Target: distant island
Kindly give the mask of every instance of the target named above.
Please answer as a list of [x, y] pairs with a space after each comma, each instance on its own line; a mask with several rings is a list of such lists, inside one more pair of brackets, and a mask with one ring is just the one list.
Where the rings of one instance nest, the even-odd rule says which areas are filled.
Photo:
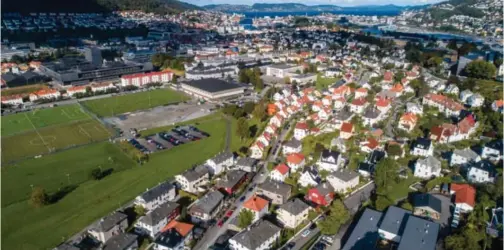
[[277, 4], [261, 3], [258, 3], [251, 5], [217, 4], [206, 5], [202, 7], [207, 10], [229, 12], [316, 12], [350, 11], [374, 11], [378, 12], [391, 11], [396, 11], [398, 12], [406, 10], [421, 9], [428, 7], [430, 5], [410, 6], [399, 6], [390, 4], [388, 5], [371, 5], [348, 7], [343, 7], [335, 5], [308, 5], [296, 3], [283, 3]]

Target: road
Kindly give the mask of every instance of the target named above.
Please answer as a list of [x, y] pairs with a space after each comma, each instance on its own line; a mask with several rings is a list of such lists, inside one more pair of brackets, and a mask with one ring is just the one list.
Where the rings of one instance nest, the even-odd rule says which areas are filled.
[[385, 134], [387, 137], [394, 138], [395, 134], [394, 136], [393, 129], [394, 131], [393, 124], [396, 120], [397, 122], [397, 115], [399, 110], [403, 109], [407, 102], [409, 102], [415, 97], [413, 96], [404, 101], [403, 103], [400, 98], [396, 98], [391, 104], [392, 108], [392, 114], [391, 114], [385, 127]]

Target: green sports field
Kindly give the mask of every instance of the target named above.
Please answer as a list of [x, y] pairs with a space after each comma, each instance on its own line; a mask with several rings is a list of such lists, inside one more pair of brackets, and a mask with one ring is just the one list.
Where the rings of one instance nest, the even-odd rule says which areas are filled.
[[34, 130], [27, 132], [11, 136], [3, 137], [1, 141], [2, 147], [2, 163], [9, 162], [21, 159], [25, 157], [33, 156], [50, 153], [60, 149], [83, 144], [105, 140], [112, 136], [113, 131], [110, 131], [97, 121], [93, 119], [86, 120], [57, 125]]
[[[147, 163], [141, 166], [134, 166], [125, 159], [121, 159], [120, 153], [103, 153], [101, 148], [89, 149], [101, 144], [95, 144], [58, 153], [38, 159], [27, 160], [15, 166], [10, 166], [2, 173], [3, 177], [8, 176], [13, 179], [8, 183], [2, 182], [2, 249], [19, 249], [23, 250], [40, 249], [51, 249], [91, 223], [130, 201], [146, 189], [166, 180], [196, 164], [201, 164], [209, 158], [222, 151], [225, 145], [226, 131], [226, 121], [222, 119], [208, 119], [199, 121], [198, 128], [209, 133], [210, 137], [150, 155]], [[80, 186], [56, 203], [37, 209], [30, 206], [27, 200], [22, 200], [16, 197], [26, 197], [27, 191], [32, 182], [39, 181], [45, 188], [53, 190], [68, 181], [65, 176], [60, 175], [67, 171], [71, 171], [71, 180], [81, 180]], [[113, 173], [99, 181], [89, 180], [85, 173], [95, 165], [109, 163], [109, 155], [115, 155], [117, 163], [123, 166], [122, 170]], [[12, 194], [4, 195], [4, 185], [15, 185], [11, 190]], [[51, 165], [55, 168], [55, 175], [51, 176]], [[95, 161], [88, 164], [84, 159]], [[217, 117], [221, 114], [213, 114]], [[63, 166], [53, 166], [59, 164]]]
[[3, 116], [1, 120], [1, 136], [3, 137], [23, 132], [54, 125], [61, 124], [73, 121], [91, 119], [90, 116], [81, 109], [77, 103], [72, 105], [68, 105], [51, 108], [35, 110], [33, 111], [20, 113], [11, 115]]
[[101, 117], [107, 117], [150, 108], [188, 100], [189, 98], [186, 96], [170, 89], [157, 89], [155, 90], [124, 95], [86, 101], [82, 103], [92, 112]]

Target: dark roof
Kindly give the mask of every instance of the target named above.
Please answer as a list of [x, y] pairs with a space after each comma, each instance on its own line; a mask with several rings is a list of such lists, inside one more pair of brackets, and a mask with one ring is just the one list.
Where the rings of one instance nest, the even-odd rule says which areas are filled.
[[274, 181], [268, 178], [267, 180], [258, 186], [258, 188], [265, 190], [269, 192], [284, 196], [289, 196], [291, 191], [291, 186], [287, 184], [279, 182]]
[[409, 216], [403, 233], [399, 244], [397, 250], [435, 250], [439, 231], [439, 224], [413, 216]]
[[494, 165], [490, 162], [487, 160], [483, 160], [475, 163], [472, 163], [471, 167], [477, 168], [484, 171], [488, 172], [491, 176], [494, 176], [496, 174], [496, 170]]
[[200, 178], [202, 178], [200, 177], [209, 173], [209, 172], [206, 166], [201, 165], [189, 170], [188, 170], [182, 174], [188, 181], [194, 181]]
[[322, 182], [321, 181], [321, 178], [317, 169], [313, 166], [306, 166], [303, 170], [303, 174], [306, 173], [308, 173], [312, 178], [312, 179], [318, 183]]
[[334, 116], [336, 120], [345, 121], [349, 119], [353, 114], [346, 108], [344, 108], [335, 114]]
[[246, 172], [239, 170], [231, 170], [230, 172], [229, 170], [223, 178], [219, 180], [216, 186], [220, 188], [231, 188], [235, 187], [238, 183], [238, 182], [244, 178], [247, 173], [248, 172]]
[[370, 249], [374, 249], [377, 241], [379, 237], [378, 232], [378, 225], [380, 220], [382, 216], [382, 213], [368, 208], [366, 208], [362, 214], [354, 229], [352, 231], [346, 242], [341, 250], [351, 250]]
[[247, 157], [243, 157], [238, 160], [236, 164], [238, 166], [243, 166], [250, 167], [254, 166], [257, 162], [257, 160], [253, 158]]
[[117, 211], [113, 213], [112, 214], [102, 218], [100, 221], [98, 221], [94, 228], [96, 230], [100, 232], [106, 232], [116, 225], [123, 221], [123, 220], [127, 219], [127, 215], [123, 213]]
[[293, 148], [297, 148], [301, 146], [302, 142], [301, 144], [301, 141], [294, 139], [292, 139], [288, 141], [283, 145], [285, 146]]
[[346, 182], [347, 182], [354, 179], [354, 178], [358, 177], [358, 174], [354, 171], [346, 169], [339, 169], [339, 170], [332, 173], [330, 174], [333, 176], [337, 178]]
[[217, 164], [219, 164], [229, 159], [229, 158], [233, 158], [233, 154], [230, 152], [223, 152], [221, 153], [220, 153], [211, 159], [212, 160]]
[[155, 241], [156, 244], [170, 248], [173, 248], [180, 244], [184, 239], [177, 231], [173, 228], [172, 228], [160, 234]]
[[375, 166], [376, 165], [365, 162], [363, 162], [359, 164], [358, 169], [360, 171], [368, 172], [372, 175], [373, 175], [375, 170]]
[[220, 191], [214, 191], [208, 193], [197, 201], [196, 204], [189, 210], [193, 211], [195, 210], [202, 213], [209, 214], [219, 205], [219, 203], [223, 200], [224, 196]]
[[304, 202], [297, 198], [295, 198], [291, 200], [280, 206], [279, 209], [282, 209], [293, 215], [297, 215], [305, 211], [305, 210], [310, 208], [311, 207]]
[[217, 238], [214, 244], [210, 249], [225, 249], [229, 244], [229, 239], [230, 239], [237, 234], [237, 232], [232, 230], [227, 230]]
[[164, 219], [169, 215], [176, 209], [180, 206], [177, 203], [173, 202], [166, 202], [155, 209], [151, 211], [144, 216], [140, 218], [140, 221], [148, 225], [154, 226]]
[[281, 64], [272, 64], [274, 65], [269, 65], [269, 67], [277, 69], [289, 69], [291, 68], [298, 67], [298, 65]]
[[137, 235], [126, 233], [123, 233], [116, 235], [111, 238], [106, 242], [105, 243], [102, 248], [104, 250], [123, 250], [134, 244], [137, 240]]
[[228, 82], [223, 80], [212, 78], [208, 78], [206, 79], [194, 80], [182, 83], [192, 87], [200, 89], [204, 91], [213, 93], [218, 92], [232, 90], [241, 88], [245, 88], [242, 85]]
[[282, 228], [280, 228], [268, 221], [264, 220], [260, 220], [259, 222], [251, 226], [250, 225], [250, 229], [241, 231], [241, 232], [231, 238], [231, 239], [235, 241], [241, 245], [249, 249], [256, 249], [260, 247], [260, 246], [274, 235], [280, 232]]
[[325, 149], [321, 152], [321, 162], [326, 162], [326, 159], [330, 157], [332, 157], [336, 160], [339, 158], [337, 157], [341, 154], [339, 152]]
[[403, 232], [408, 218], [411, 214], [411, 212], [407, 210], [394, 206], [389, 206], [387, 211], [384, 216], [379, 227], [379, 229], [383, 230], [390, 233], [397, 235], [402, 235]]
[[439, 213], [441, 213], [441, 200], [430, 194], [418, 194], [414, 196], [414, 200], [413, 203], [414, 207], [429, 207], [438, 212]]
[[380, 115], [380, 111], [379, 110], [375, 108], [370, 106], [370, 107], [366, 109], [363, 115], [363, 117], [374, 119], [378, 117]]
[[417, 138], [417, 139], [414, 143], [414, 147], [417, 147], [423, 149], [428, 149], [431, 145], [431, 140], [426, 138]]
[[168, 193], [171, 190], [175, 188], [175, 186], [169, 182], [167, 181], [147, 191], [141, 195], [140, 196], [147, 202], [149, 202], [156, 199], [164, 194]]
[[491, 141], [485, 144], [485, 148], [486, 147], [498, 150], [500, 153], [501, 155], [503, 152], [503, 144], [502, 140], [493, 140], [495, 141]]
[[376, 164], [385, 157], [385, 152], [377, 150], [375, 150], [371, 152], [368, 157], [367, 162], [372, 164]]
[[67, 243], [64, 243], [55, 248], [52, 250], [79, 250], [81, 249], [77, 247]]

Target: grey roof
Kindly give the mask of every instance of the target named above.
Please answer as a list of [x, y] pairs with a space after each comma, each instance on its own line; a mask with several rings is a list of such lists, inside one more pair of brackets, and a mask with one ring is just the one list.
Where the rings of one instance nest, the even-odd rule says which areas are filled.
[[267, 180], [258, 186], [259, 188], [267, 191], [273, 193], [284, 196], [284, 197], [289, 195], [292, 187], [289, 185], [284, 183], [273, 181], [272, 180], [268, 178]]
[[297, 215], [305, 211], [305, 210], [310, 208], [311, 207], [304, 202], [297, 198], [295, 198], [291, 200], [280, 206], [279, 209], [285, 210], [286, 211], [291, 214], [296, 215]]
[[106, 232], [116, 225], [123, 221], [123, 220], [127, 219], [127, 215], [123, 213], [117, 211], [109, 215], [104, 217], [99, 221], [95, 224], [94, 229], [97, 231], [102, 232]]
[[332, 187], [329, 183], [325, 182], [318, 184], [316, 188], [319, 191], [320, 195], [324, 196], [324, 197], [330, 193], [334, 191]]
[[429, 207], [441, 214], [442, 211], [441, 208], [441, 200], [434, 196], [430, 194], [418, 194], [414, 196], [413, 202], [413, 206], [416, 207]]
[[208, 78], [206, 79], [194, 80], [181, 83], [207, 92], [209, 92], [213, 93], [217, 92], [234, 90], [242, 88], [242, 89], [246, 88], [244, 86], [240, 84], [232, 83], [222, 80], [214, 78]]
[[354, 179], [354, 178], [358, 178], [359, 175], [354, 171], [346, 169], [339, 169], [339, 170], [332, 173], [330, 174], [333, 176], [337, 178], [346, 182], [347, 182]]
[[408, 109], [416, 107], [422, 109], [423, 109], [423, 107], [417, 103], [409, 102], [406, 104], [407, 109]]
[[497, 150], [501, 153], [499, 154], [503, 154], [503, 141], [501, 140], [493, 140], [495, 141], [491, 141], [485, 144], [485, 148], [486, 147]]
[[432, 172], [433, 171], [437, 171], [441, 169], [441, 163], [439, 160], [432, 156], [428, 156], [428, 157], [424, 159], [420, 159], [419, 158], [418, 163], [423, 165], [430, 166]]
[[336, 120], [345, 121], [347, 120], [353, 115], [348, 109], [344, 108], [335, 114], [334, 117]]
[[297, 148], [301, 146], [302, 145], [301, 141], [300, 141], [296, 139], [292, 139], [288, 141], [284, 144], [284, 146], [292, 148]]
[[378, 225], [380, 220], [382, 216], [382, 213], [368, 208], [366, 208], [362, 214], [360, 218], [355, 227], [348, 238], [348, 239], [341, 250], [374, 249], [377, 241], [379, 237], [378, 232]]
[[180, 206], [177, 203], [173, 202], [166, 202], [155, 209], [149, 212], [144, 216], [140, 218], [140, 221], [148, 225], [154, 226], [164, 219], [169, 215], [176, 209]]
[[137, 236], [133, 234], [126, 233], [123, 233], [116, 235], [109, 239], [104, 245], [102, 249], [105, 250], [122, 250], [126, 249], [137, 241]]
[[217, 164], [219, 164], [229, 159], [229, 158], [233, 158], [233, 154], [230, 152], [224, 152], [220, 153], [211, 159]]
[[453, 155], [458, 155], [464, 157], [464, 158], [474, 160], [478, 158], [479, 156], [478, 154], [469, 148], [464, 148], [466, 149], [458, 150], [460, 149], [456, 149], [453, 151]]
[[413, 216], [409, 216], [403, 233], [399, 244], [397, 250], [432, 250], [436, 249], [436, 245], [439, 231], [439, 224]]
[[249, 230], [244, 230], [231, 238], [231, 239], [235, 241], [241, 245], [249, 249], [257, 249], [265, 242], [276, 234], [280, 232], [281, 228], [278, 227], [270, 222], [265, 220], [262, 220], [257, 223], [251, 226]]
[[202, 178], [200, 177], [209, 173], [209, 172], [206, 166], [201, 165], [191, 169], [190, 169], [186, 171], [182, 174], [188, 181], [194, 181], [200, 178]]
[[254, 166], [257, 162], [257, 160], [253, 158], [247, 157], [243, 157], [238, 160], [236, 164], [238, 166], [243, 166], [250, 167]]
[[169, 182], [167, 181], [147, 191], [140, 195], [141, 198], [147, 202], [149, 202], [156, 199], [162, 195], [167, 193], [171, 190], [175, 188], [175, 186]]
[[64, 243], [55, 248], [52, 250], [79, 250], [81, 249], [77, 247], [67, 243]]
[[202, 213], [209, 214], [219, 205], [219, 203], [223, 200], [224, 196], [220, 191], [213, 191], [208, 193], [197, 201], [197, 203], [189, 210], [193, 211], [195, 210]]
[[235, 186], [240, 180], [242, 180], [247, 173], [247, 172], [239, 170], [231, 170], [226, 173], [225, 177], [219, 180], [216, 186], [220, 188], [221, 187], [227, 188], [231, 188]]
[[397, 235], [401, 235], [404, 230], [406, 222], [409, 216], [410, 218], [411, 212], [401, 208], [394, 206], [389, 206], [387, 211], [384, 216], [379, 227], [379, 229], [383, 230], [390, 233]]
[[363, 115], [363, 117], [374, 119], [378, 117], [380, 115], [380, 111], [379, 110], [375, 108], [370, 106], [371, 107], [368, 107], [365, 111]]
[[482, 161], [475, 163], [472, 164], [471, 167], [477, 168], [484, 171], [488, 172], [491, 177], [495, 175], [496, 171], [495, 167], [492, 163], [487, 160], [482, 160]]
[[298, 67], [298, 65], [281, 64], [280, 64], [275, 64], [267, 66], [273, 68], [278, 69], [288, 69], [296, 67]]

